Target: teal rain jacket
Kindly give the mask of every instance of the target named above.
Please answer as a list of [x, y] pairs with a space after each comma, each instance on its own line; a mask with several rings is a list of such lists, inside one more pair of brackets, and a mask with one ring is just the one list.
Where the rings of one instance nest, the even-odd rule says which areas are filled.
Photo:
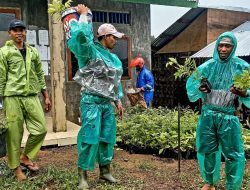
[[68, 42], [69, 49], [73, 52], [76, 57], [78, 61], [79, 69], [74, 78], [74, 80], [82, 85], [84, 89], [83, 93], [87, 95], [83, 97], [85, 102], [91, 103], [96, 101], [98, 98], [102, 101], [114, 101], [118, 100], [123, 97], [121, 82], [121, 77], [123, 72], [122, 67], [122, 63], [116, 55], [111, 53], [103, 47], [101, 43], [94, 41], [94, 38], [92, 28], [92, 23], [76, 22], [71, 22], [71, 38]]
[[46, 85], [44, 77], [44, 73], [38, 52], [37, 50], [26, 43], [26, 60], [24, 60], [20, 52], [14, 44], [12, 40], [6, 42], [5, 46], [3, 46], [0, 50], [0, 96], [12, 96], [19, 95], [24, 96], [33, 95], [37, 94], [41, 92], [41, 90], [46, 89]]
[[[202, 110], [197, 126], [196, 139], [196, 145], [197, 153], [201, 174], [205, 183], [214, 185], [220, 180], [221, 151], [225, 157], [226, 189], [231, 190], [239, 190], [243, 179], [245, 161], [244, 150], [241, 134], [241, 129], [239, 119], [235, 114], [235, 107], [234, 103], [237, 98], [250, 109], [250, 103], [249, 88], [247, 91], [248, 97], [240, 97], [230, 92], [230, 88], [233, 84], [233, 77], [239, 74], [249, 67], [248, 63], [235, 56], [235, 52], [237, 47], [237, 40], [232, 32], [224, 32], [217, 40], [214, 51], [213, 58], [198, 67], [197, 71], [188, 78], [186, 86], [188, 96], [190, 101], [193, 102], [201, 98], [203, 103]], [[223, 37], [229, 37], [233, 44], [232, 52], [226, 60], [220, 60], [218, 52], [218, 47], [219, 43]], [[207, 78], [211, 85], [211, 93], [202, 93], [199, 89], [202, 78]]]
[[[213, 58], [209, 60], [197, 68], [198, 72], [191, 75], [188, 79], [186, 86], [188, 96], [190, 101], [194, 102], [201, 98], [206, 106], [207, 103], [215, 109], [219, 109], [226, 112], [234, 112], [235, 108], [232, 102], [236, 95], [235, 95], [230, 92], [230, 88], [233, 84], [233, 77], [244, 72], [242, 71], [249, 68], [249, 64], [243, 60], [235, 56], [235, 52], [237, 47], [237, 40], [232, 32], [226, 32], [220, 35], [216, 43]], [[225, 60], [220, 60], [219, 55], [217, 50], [219, 42], [224, 37], [229, 37], [232, 39], [234, 46], [232, 51], [229, 57]], [[202, 78], [207, 78], [212, 85], [212, 92], [208, 94], [202, 93], [204, 92], [199, 91], [200, 83]], [[250, 108], [250, 96], [246, 97], [239, 97], [239, 100], [249, 108]], [[247, 92], [248, 96], [250, 93], [250, 89], [248, 89]]]
[[80, 105], [81, 112], [82, 126], [78, 134], [77, 140], [78, 162], [78, 166], [84, 170], [94, 170], [95, 162], [98, 161], [100, 165], [108, 165], [112, 162], [114, 146], [116, 139], [116, 122], [113, 108], [110, 102], [119, 100], [123, 95], [121, 85], [122, 67], [122, 63], [116, 55], [111, 53], [103, 47], [101, 43], [95, 42], [92, 29], [92, 23], [76, 22], [72, 22], [70, 26], [71, 37], [68, 41], [68, 47], [73, 52], [77, 59], [79, 68], [74, 78], [75, 81], [79, 83], [83, 87]]

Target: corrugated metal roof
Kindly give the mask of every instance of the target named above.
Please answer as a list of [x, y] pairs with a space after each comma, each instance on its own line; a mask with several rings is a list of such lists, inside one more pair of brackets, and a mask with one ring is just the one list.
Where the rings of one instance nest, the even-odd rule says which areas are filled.
[[194, 21], [202, 12], [206, 10], [207, 9], [201, 8], [194, 8], [192, 9], [191, 9], [173, 24], [157, 37], [151, 44], [151, 48], [153, 52], [157, 52], [159, 50], [165, 45], [175, 38], [177, 36]]
[[[238, 43], [236, 51], [236, 56], [249, 56], [250, 54], [250, 45], [249, 47], [250, 41], [250, 21], [247, 21], [239, 26], [233, 30], [231, 31], [235, 34]], [[195, 58], [208, 58], [213, 56], [213, 53], [216, 41], [214, 41], [190, 57]]]
[[208, 8], [219, 9], [228, 10], [244, 12], [250, 12], [250, 4], [249, 0], [218, 0], [199, 0], [198, 7]]

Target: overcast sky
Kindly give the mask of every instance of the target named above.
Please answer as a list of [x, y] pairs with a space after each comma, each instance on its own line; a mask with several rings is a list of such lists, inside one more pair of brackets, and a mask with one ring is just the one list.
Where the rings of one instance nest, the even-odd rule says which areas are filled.
[[[155, 5], [151, 5], [151, 35], [153, 35], [156, 37], [160, 34], [189, 10], [189, 8], [180, 7], [168, 6]], [[199, 0], [199, 6], [202, 7], [222, 8], [227, 9], [232, 9], [240, 11], [250, 12], [250, 0]]]
[[189, 10], [189, 8], [178, 7], [168, 6], [155, 5], [151, 5], [151, 35], [153, 35], [156, 37], [169, 27], [172, 24], [177, 20]]

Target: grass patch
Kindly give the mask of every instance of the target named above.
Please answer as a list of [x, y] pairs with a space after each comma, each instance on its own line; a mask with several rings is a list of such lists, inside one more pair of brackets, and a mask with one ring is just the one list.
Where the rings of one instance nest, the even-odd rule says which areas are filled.
[[140, 162], [138, 166], [139, 169], [146, 171], [151, 171], [156, 169], [157, 168], [150, 163], [148, 162]]
[[[12, 171], [8, 169], [6, 163], [0, 163], [0, 171], [2, 172], [0, 178], [0, 190], [60, 190], [68, 190], [77, 189], [78, 181], [77, 168], [72, 166], [67, 168], [50, 166], [46, 169], [40, 170], [38, 174], [34, 174], [27, 172], [28, 180], [20, 183], [16, 181]], [[113, 172], [116, 178], [120, 180], [120, 182], [113, 184], [108, 183], [104, 181], [100, 180], [95, 172], [89, 172], [89, 184], [91, 189], [100, 190], [142, 190], [144, 183], [142, 180], [134, 179], [128, 176], [126, 170], [122, 170], [118, 167], [113, 168]]]
[[34, 190], [50, 188], [51, 189], [66, 190], [77, 189], [77, 176], [76, 169], [71, 168], [69, 169], [63, 169], [54, 167], [50, 167], [48, 168], [40, 171], [38, 175], [35, 175], [28, 172], [26, 172], [27, 177], [28, 175], [28, 180], [20, 183], [18, 183], [15, 179], [13, 174], [11, 170], [6, 169], [3, 176], [0, 177], [0, 185], [1, 183], [0, 189], [3, 190], [19, 190], [23, 189], [28, 190]]

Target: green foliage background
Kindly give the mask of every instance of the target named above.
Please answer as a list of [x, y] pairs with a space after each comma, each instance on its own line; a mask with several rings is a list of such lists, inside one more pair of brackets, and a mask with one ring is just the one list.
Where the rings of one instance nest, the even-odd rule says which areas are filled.
[[[151, 149], [158, 150], [159, 154], [163, 153], [167, 150], [173, 151], [177, 151], [178, 145], [178, 111], [164, 108], [159, 108], [145, 109], [136, 107], [126, 108], [126, 112], [122, 121], [118, 121], [117, 132], [117, 142], [130, 146], [139, 148], [144, 149]], [[182, 109], [181, 114], [181, 151], [184, 152], [191, 151], [195, 151], [195, 147], [196, 127], [199, 115], [191, 109]], [[250, 150], [250, 130], [243, 129], [243, 140], [245, 144], [245, 150]]]

